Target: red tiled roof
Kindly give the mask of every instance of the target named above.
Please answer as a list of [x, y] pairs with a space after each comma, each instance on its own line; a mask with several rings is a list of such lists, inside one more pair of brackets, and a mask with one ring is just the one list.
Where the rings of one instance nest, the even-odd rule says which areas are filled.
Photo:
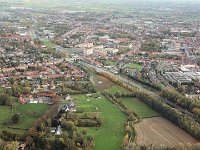
[[11, 36], [7, 36], [3, 37], [1, 36], [0, 38], [7, 39], [18, 39], [16, 40], [24, 39], [31, 40], [31, 37], [29, 36], [21, 36], [17, 35], [13, 35]]

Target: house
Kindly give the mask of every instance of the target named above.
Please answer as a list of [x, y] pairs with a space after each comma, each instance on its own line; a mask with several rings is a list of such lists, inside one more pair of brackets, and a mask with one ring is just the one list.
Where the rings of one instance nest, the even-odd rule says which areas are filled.
[[51, 133], [55, 133], [56, 131], [56, 127], [51, 127], [50, 130]]
[[83, 48], [92, 48], [94, 46], [93, 43], [82, 43], [84, 44], [79, 44], [78, 47]]
[[71, 101], [70, 100], [67, 104], [66, 103], [62, 109], [62, 111], [68, 112], [71, 113], [75, 113], [76, 111], [75, 104]]
[[60, 125], [59, 124], [55, 131], [55, 134], [59, 136], [60, 135], [62, 134], [62, 130]]
[[105, 50], [107, 53], [114, 54], [118, 52], [119, 50], [118, 49], [110, 48], [106, 48]]
[[84, 49], [84, 55], [89, 55], [93, 54], [94, 50], [95, 49], [91, 48], [89, 49]]
[[72, 99], [70, 95], [68, 94], [66, 98], [64, 99], [67, 101], [71, 101]]

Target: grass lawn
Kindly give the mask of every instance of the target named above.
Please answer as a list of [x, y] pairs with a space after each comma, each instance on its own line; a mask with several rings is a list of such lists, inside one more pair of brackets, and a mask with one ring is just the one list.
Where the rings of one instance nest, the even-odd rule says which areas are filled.
[[161, 115], [152, 109], [147, 105], [138, 99], [136, 98], [120, 98], [122, 99], [118, 99], [120, 100], [130, 109], [134, 110], [141, 118], [147, 118], [159, 116]]
[[[0, 120], [0, 128], [2, 129], [7, 127], [7, 126], [19, 128], [26, 129], [30, 128], [33, 124], [39, 117], [39, 116], [43, 115], [48, 108], [48, 105], [46, 104], [25, 104], [27, 105], [18, 104], [13, 110], [13, 114], [12, 111], [10, 108], [11, 107], [4, 106], [0, 106], [0, 115], [1, 113]], [[13, 116], [11, 115], [16, 113], [20, 113], [21, 115], [21, 119], [19, 123], [15, 125], [3, 125], [4, 122], [12, 117]], [[37, 115], [33, 115], [33, 112], [37, 113]]]
[[[95, 150], [103, 150], [101, 149], [110, 150], [120, 150], [121, 142], [123, 138], [124, 132], [124, 125], [126, 117], [117, 107], [110, 102], [104, 97], [100, 94], [98, 94], [101, 98], [88, 97], [84, 95], [76, 95], [72, 97], [75, 99], [75, 103], [78, 104], [78, 107], [83, 105], [84, 109], [88, 111], [95, 110], [95, 108], [99, 109], [95, 111], [97, 111], [101, 112], [101, 116], [104, 118], [104, 122], [101, 128], [87, 128], [88, 130], [88, 134], [93, 136], [94, 138], [95, 146]], [[87, 99], [91, 99], [88, 102]]]
[[54, 48], [56, 45], [49, 40], [48, 39], [44, 39], [43, 41], [42, 39], [42, 42], [45, 46], [46, 44], [46, 47], [50, 48]]
[[107, 61], [104, 62], [105, 66], [113, 66], [117, 64], [117, 62], [107, 60]]
[[7, 106], [0, 106], [0, 132], [4, 127], [3, 123], [10, 117], [11, 113], [10, 108]]
[[[74, 101], [77, 106], [77, 112], [95, 112], [96, 110], [94, 105], [92, 104], [91, 99], [87, 97], [84, 95], [76, 95], [72, 97], [76, 98], [74, 100]], [[86, 100], [90, 100], [91, 101], [88, 101]]]
[[113, 85], [107, 89], [106, 90], [108, 93], [113, 94], [114, 94], [118, 91], [120, 91], [122, 93], [129, 93], [131, 92], [126, 89], [116, 84], [115, 84]]
[[[21, 120], [19, 124], [15, 125], [15, 127], [26, 128], [27, 128], [31, 127], [35, 120], [44, 114], [48, 108], [48, 105], [46, 104], [27, 104], [25, 105], [19, 104], [14, 111], [14, 112], [22, 114], [21, 115]], [[38, 114], [38, 116], [35, 116], [30, 113], [33, 113], [34, 112]]]
[[142, 69], [142, 65], [134, 63], [130, 64], [127, 64], [124, 66], [132, 69], [137, 69], [139, 71], [143, 70]]

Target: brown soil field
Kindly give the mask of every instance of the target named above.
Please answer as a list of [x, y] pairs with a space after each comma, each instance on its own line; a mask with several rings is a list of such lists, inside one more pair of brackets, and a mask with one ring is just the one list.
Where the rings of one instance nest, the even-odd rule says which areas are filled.
[[199, 142], [183, 130], [178, 127], [167, 120], [161, 117], [156, 117], [152, 118], [144, 119], [142, 121], [134, 125], [136, 133], [136, 143], [140, 145], [151, 145], [155, 147], [164, 147], [168, 146], [169, 147], [173, 147], [181, 144], [181, 143], [185, 145], [186, 144], [188, 143], [195, 144]]
[[93, 78], [93, 79], [95, 83], [95, 88], [100, 91], [104, 90], [108, 88], [114, 84], [109, 80], [102, 76], [98, 75], [94, 75]]

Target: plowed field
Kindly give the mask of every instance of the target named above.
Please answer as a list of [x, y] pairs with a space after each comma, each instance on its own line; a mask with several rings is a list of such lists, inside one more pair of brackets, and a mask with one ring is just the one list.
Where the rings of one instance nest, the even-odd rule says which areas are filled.
[[140, 145], [152, 145], [156, 147], [164, 146], [173, 147], [178, 145], [182, 143], [182, 144], [186, 144], [189, 143], [194, 144], [199, 142], [187, 133], [178, 127], [167, 120], [161, 117], [157, 117], [153, 118], [144, 119], [140, 122], [136, 124], [135, 125], [135, 130], [137, 135], [136, 138], [136, 143]]

